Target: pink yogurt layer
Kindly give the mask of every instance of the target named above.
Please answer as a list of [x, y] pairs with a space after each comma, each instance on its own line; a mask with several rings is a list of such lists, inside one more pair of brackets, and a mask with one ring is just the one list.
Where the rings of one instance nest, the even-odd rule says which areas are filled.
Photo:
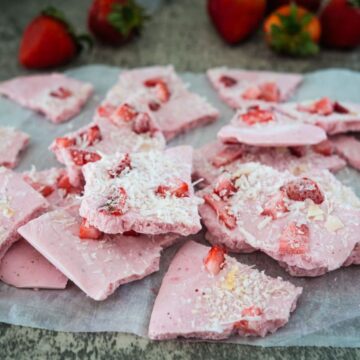
[[65, 289], [68, 279], [49, 262], [25, 240], [21, 239], [12, 245], [0, 262], [0, 280], [8, 284], [20, 288], [28, 288]]
[[13, 168], [17, 166], [19, 159], [20, 152], [21, 152], [27, 147], [30, 138], [27, 134], [23, 132], [10, 127], [0, 127], [0, 165], [10, 168]]
[[[235, 252], [249, 251], [247, 247], [262, 251], [278, 261], [292, 276], [318, 276], [341, 267], [353, 250], [359, 239], [358, 233], [360, 228], [360, 201], [350, 188], [344, 186], [327, 170], [313, 172], [296, 177], [287, 172], [280, 172], [272, 168], [256, 163], [247, 163], [240, 166], [230, 174], [224, 174], [210, 186], [199, 193], [204, 197], [209, 197], [213, 204], [208, 201], [199, 207], [200, 214], [209, 234], [207, 238], [211, 243], [223, 245]], [[224, 178], [232, 183], [231, 192], [226, 195], [226, 190], [218, 191], [220, 184], [224, 184]]]
[[331, 138], [332, 145], [333, 143], [335, 150], [335, 152], [347, 161], [348, 164], [354, 168], [360, 170], [360, 141], [352, 136], [340, 135], [337, 136]]
[[67, 121], [78, 114], [93, 92], [93, 87], [91, 84], [82, 82], [78, 80], [70, 78], [62, 74], [54, 73], [49, 74], [26, 76], [19, 77], [0, 83], [0, 94], [16, 102], [22, 106], [43, 114], [54, 123], [59, 123]]
[[20, 174], [18, 174], [4, 168], [0, 168], [0, 260], [12, 244], [20, 238], [20, 236], [17, 231], [19, 227], [38, 216], [46, 210], [49, 205], [45, 198], [43, 197], [23, 180]]
[[73, 206], [65, 209], [59, 209], [45, 214], [20, 228], [19, 232], [32, 246], [90, 297], [96, 300], [104, 300], [114, 292], [120, 285], [141, 279], [158, 270], [161, 248], [173, 242], [176, 235], [170, 234], [158, 237], [138, 236], [127, 236], [119, 235], [113, 236], [105, 235], [99, 240], [79, 239], [79, 231], [81, 219], [78, 213], [78, 206]]
[[209, 247], [190, 241], [178, 251], [165, 275], [152, 311], [149, 327], [149, 338], [159, 340], [172, 339], [180, 337], [217, 340], [227, 338], [232, 335], [249, 336], [264, 336], [275, 331], [286, 324], [289, 320], [290, 313], [295, 310], [297, 300], [303, 290], [279, 278], [272, 278], [249, 266], [240, 263], [230, 256], [225, 256], [224, 266], [217, 275], [211, 275], [204, 265], [204, 261], [209, 251]]
[[83, 169], [86, 184], [80, 208], [80, 215], [85, 218], [89, 223], [105, 233], [115, 234], [133, 230], [139, 233], [152, 235], [170, 233], [176, 233], [184, 236], [197, 233], [201, 228], [197, 207], [201, 200], [195, 196], [191, 182], [192, 156], [192, 148], [188, 146], [179, 146], [163, 151], [153, 151], [137, 153], [117, 153], [111, 156], [104, 156], [100, 161], [87, 164]]
[[[220, 67], [207, 70], [207, 75], [212, 85], [218, 93], [220, 98], [228, 105], [235, 109], [257, 105], [272, 105], [286, 101], [291, 97], [296, 89], [301, 83], [303, 79], [303, 75], [297, 74], [280, 73], [261, 71], [249, 71], [237, 69], [232, 69], [224, 67]], [[260, 93], [262, 89], [270, 84], [271, 92], [269, 96]]]

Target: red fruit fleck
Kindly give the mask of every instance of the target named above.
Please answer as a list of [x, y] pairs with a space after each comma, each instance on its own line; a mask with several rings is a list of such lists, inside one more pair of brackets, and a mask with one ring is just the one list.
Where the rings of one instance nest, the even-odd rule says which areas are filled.
[[308, 178], [304, 177], [303, 178], [299, 178], [291, 181], [284, 185], [282, 188], [286, 193], [289, 199], [296, 201], [303, 201], [307, 199], [311, 199], [315, 204], [321, 204], [324, 200], [324, 196], [321, 191], [316, 182]]
[[132, 130], [137, 134], [142, 134], [151, 132], [152, 128], [151, 120], [150, 116], [146, 113], [140, 113], [135, 119], [132, 124]]
[[65, 175], [61, 175], [57, 180], [57, 187], [66, 191], [66, 193], [71, 193], [73, 189], [72, 184], [71, 186], [70, 180], [68, 176], [69, 175], [63, 174]]
[[259, 123], [267, 123], [272, 121], [276, 119], [272, 111], [268, 110], [263, 110], [257, 107], [253, 107], [255, 108], [250, 108], [247, 113], [240, 115], [241, 120], [245, 122], [245, 123], [249, 125], [253, 125]]
[[230, 76], [223, 75], [219, 78], [219, 82], [220, 82], [226, 87], [232, 87], [236, 85], [238, 81]]
[[168, 195], [177, 197], [181, 198], [182, 197], [188, 197], [189, 195], [189, 187], [187, 183], [179, 179], [174, 179], [170, 181], [168, 185], [159, 185], [155, 192], [158, 195], [162, 197], [166, 197]]
[[116, 115], [120, 117], [123, 121], [128, 122], [132, 121], [137, 115], [138, 113], [134, 107], [126, 103], [122, 105], [116, 110]]
[[127, 152], [124, 157], [117, 166], [113, 169], [108, 170], [108, 175], [109, 173], [110, 178], [114, 178], [119, 176], [126, 168], [131, 169], [131, 161], [130, 156]]
[[141, 235], [141, 234], [133, 230], [128, 230], [130, 231], [125, 231], [125, 232], [121, 234], [124, 236], [130, 236], [137, 237]]
[[70, 152], [71, 157], [75, 165], [81, 166], [86, 164], [90, 162], [95, 162], [101, 159], [101, 157], [99, 154], [82, 150], [72, 149]]
[[252, 316], [254, 317], [262, 315], [263, 313], [262, 309], [258, 307], [254, 306], [249, 306], [251, 307], [245, 308], [243, 309], [241, 314], [243, 315], [241, 316]]
[[66, 99], [72, 96], [72, 92], [70, 90], [63, 87], [59, 87], [59, 88], [55, 90], [50, 92], [50, 96], [61, 99]]
[[255, 86], [251, 87], [250, 87], [245, 90], [242, 95], [242, 98], [246, 100], [256, 100], [260, 98], [261, 92], [259, 88]]
[[225, 147], [225, 148], [215, 155], [215, 156], [212, 160], [212, 164], [217, 168], [231, 163], [239, 158], [241, 158], [244, 152], [242, 147], [238, 145], [230, 145]]
[[330, 140], [325, 140], [320, 143], [312, 146], [313, 151], [325, 156], [329, 156], [333, 154], [333, 145]]
[[210, 194], [205, 194], [204, 197], [205, 202], [216, 212], [217, 216], [221, 222], [223, 222], [227, 228], [231, 230], [235, 229], [236, 225], [236, 217], [232, 214], [229, 213], [226, 202], [222, 200], [217, 200]]
[[153, 79], [148, 79], [144, 81], [144, 86], [147, 87], [155, 87], [159, 82], [163, 82], [164, 81], [160, 78], [151, 78]]
[[333, 105], [333, 109], [335, 113], [346, 114], [348, 114], [350, 111], [338, 102], [334, 102]]
[[281, 214], [288, 212], [289, 212], [287, 205], [285, 202], [285, 195], [284, 191], [280, 191], [274, 195], [267, 201], [263, 207], [264, 209], [261, 214], [261, 215], [266, 216], [270, 216], [274, 220], [281, 216]]
[[158, 103], [154, 101], [152, 101], [148, 103], [149, 109], [152, 111], [158, 111], [160, 108], [162, 106]]
[[56, 146], [60, 148], [65, 148], [76, 145], [76, 140], [71, 138], [63, 137], [58, 137], [60, 138], [56, 138], [55, 141]]
[[42, 195], [42, 196], [46, 197], [50, 195], [54, 192], [54, 188], [52, 186], [43, 184], [36, 182], [31, 182], [30, 184], [34, 190], [35, 190], [41, 193]]
[[101, 238], [102, 234], [102, 232], [94, 227], [90, 225], [86, 219], [82, 219], [82, 221], [79, 230], [79, 237], [82, 239], [90, 239], [97, 240]]
[[[258, 307], [254, 306], [249, 306], [251, 307], [245, 308], [242, 310], [241, 315], [244, 317], [258, 317], [262, 315], [263, 313], [262, 309]], [[240, 320], [234, 324], [234, 329], [239, 329], [246, 333], [251, 334], [256, 334], [256, 331], [250, 327], [250, 325], [249, 320]]]
[[292, 146], [288, 148], [291, 154], [299, 158], [305, 156], [307, 152], [307, 148], [304, 146]]
[[118, 216], [122, 216], [124, 213], [124, 209], [126, 205], [127, 197], [127, 195], [125, 189], [121, 187], [118, 194], [113, 196], [109, 198], [107, 202], [98, 209], [100, 213], [107, 215]]
[[93, 125], [95, 126], [92, 126], [86, 131], [80, 134], [79, 137], [83, 140], [81, 141], [86, 142], [87, 147], [88, 146], [91, 146], [102, 139], [102, 137], [100, 129], [98, 125]]
[[334, 110], [332, 101], [327, 97], [324, 97], [307, 106], [301, 105], [298, 108], [299, 111], [302, 111], [314, 114], [318, 114], [320, 115], [327, 116], [333, 113]]
[[168, 87], [165, 82], [159, 82], [156, 87], [157, 89], [157, 98], [162, 102], [166, 102], [169, 100], [170, 96], [170, 91]]
[[106, 104], [99, 106], [97, 109], [98, 115], [102, 117], [108, 117], [115, 111], [116, 107], [110, 104]]
[[272, 82], [267, 82], [259, 85], [260, 93], [259, 99], [262, 100], [270, 102], [279, 102], [280, 100], [280, 91], [276, 83]]
[[226, 252], [225, 252], [224, 248], [218, 245], [212, 246], [208, 253], [204, 260], [204, 264], [207, 271], [214, 276], [218, 274], [225, 265], [225, 256]]
[[228, 197], [232, 195], [236, 192], [237, 189], [234, 185], [232, 180], [225, 176], [220, 176], [216, 183], [213, 191], [216, 194], [221, 198], [223, 199]]
[[281, 255], [296, 255], [305, 254], [309, 249], [309, 239], [310, 235], [308, 226], [305, 224], [298, 225], [292, 222], [286, 226], [283, 231], [280, 238], [279, 247], [279, 251]]

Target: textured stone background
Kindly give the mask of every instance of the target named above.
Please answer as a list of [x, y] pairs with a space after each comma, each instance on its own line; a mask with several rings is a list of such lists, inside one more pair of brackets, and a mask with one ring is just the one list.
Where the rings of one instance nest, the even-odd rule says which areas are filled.
[[[360, 49], [350, 52], [344, 52], [324, 50], [315, 58], [307, 59], [294, 59], [278, 56], [267, 49], [263, 42], [261, 33], [256, 34], [242, 46], [229, 47], [220, 40], [209, 22], [205, 10], [205, 0], [163, 0], [164, 4], [152, 17], [146, 26], [141, 37], [124, 47], [117, 49], [96, 45], [91, 53], [84, 53], [69, 66], [99, 63], [130, 67], [147, 65], [173, 63], [179, 71], [203, 71], [209, 67], [221, 65], [236, 66], [251, 69], [265, 69], [283, 71], [297, 71], [302, 72], [331, 67], [343, 67], [360, 71]], [[249, 360], [258, 358], [263, 359], [355, 359], [360, 358], [360, 351], [353, 349], [315, 348], [269, 348], [265, 349], [248, 346], [237, 346], [226, 344], [177, 342], [171, 341], [156, 343], [130, 335], [113, 333], [81, 334], [65, 333], [0, 324], [0, 359], [73, 359], [77, 358], [136, 359], [146, 358], [155, 359], [226, 359], [245, 358]], [[16, 60], [19, 41], [23, 28], [35, 14], [46, 5], [53, 4], [64, 10], [78, 29], [85, 30], [87, 8], [91, 0], [0, 0], [0, 79], [4, 79], [27, 72], [20, 68]], [[147, 1], [154, 6], [154, 0]]]

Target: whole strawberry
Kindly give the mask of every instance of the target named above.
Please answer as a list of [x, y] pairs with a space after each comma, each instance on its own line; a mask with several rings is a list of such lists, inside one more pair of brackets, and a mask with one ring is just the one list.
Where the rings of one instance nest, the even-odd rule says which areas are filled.
[[142, 27], [144, 22], [147, 18], [142, 7], [137, 4], [134, 0], [94, 0], [89, 10], [88, 19], [88, 25], [90, 30], [94, 35], [99, 40], [110, 45], [120, 45], [125, 43], [131, 39], [135, 35], [139, 33]]
[[41, 12], [42, 13], [32, 20], [25, 30], [21, 41], [18, 58], [20, 63], [25, 67], [31, 69], [37, 69], [54, 67], [66, 64], [78, 54], [82, 48], [82, 42], [91, 43], [91, 39], [85, 34], [79, 36], [75, 34], [72, 26], [67, 22], [63, 13], [53, 7], [49, 7]]

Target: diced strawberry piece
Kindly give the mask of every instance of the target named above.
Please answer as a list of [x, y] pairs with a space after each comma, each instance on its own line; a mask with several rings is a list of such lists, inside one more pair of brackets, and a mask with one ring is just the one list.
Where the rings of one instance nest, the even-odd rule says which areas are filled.
[[244, 151], [243, 150], [241, 146], [237, 145], [229, 145], [221, 151], [213, 158], [212, 163], [215, 167], [220, 167], [228, 164], [236, 160], [237, 159], [242, 157]]
[[132, 130], [137, 134], [142, 134], [146, 133], [151, 132], [152, 128], [151, 120], [150, 116], [146, 113], [140, 113], [134, 120], [132, 124]]
[[324, 141], [318, 144], [312, 146], [312, 149], [316, 152], [325, 156], [329, 156], [333, 154], [333, 144], [328, 140], [324, 140]]
[[284, 199], [285, 199], [285, 195], [284, 191], [280, 191], [274, 195], [266, 202], [264, 206], [264, 210], [262, 211], [261, 215], [266, 216], [270, 216], [274, 220], [278, 218], [280, 215], [289, 211]]
[[162, 197], [166, 197], [168, 195], [178, 197], [188, 197], [189, 195], [189, 187], [187, 183], [179, 179], [175, 179], [170, 181], [168, 185], [159, 185], [155, 192], [157, 194]]
[[[240, 320], [234, 324], [234, 328], [242, 330], [244, 333], [251, 334], [256, 334], [256, 330], [252, 328], [251, 328], [249, 320]], [[260, 316], [264, 313], [263, 312], [259, 307], [252, 306], [247, 308], [243, 309], [241, 315], [245, 317], [256, 317]]]
[[275, 118], [274, 113], [268, 110], [263, 110], [257, 107], [255, 107], [250, 109], [247, 113], [240, 115], [240, 117], [243, 121], [249, 125], [253, 125], [257, 123], [267, 123], [276, 119]]
[[256, 100], [260, 98], [261, 92], [259, 88], [255, 86], [251, 87], [250, 87], [245, 90], [242, 95], [242, 98], [246, 100]]
[[55, 141], [56, 146], [60, 148], [65, 148], [76, 145], [76, 140], [74, 139], [69, 138], [65, 137], [58, 137], [60, 138], [56, 138]]
[[97, 108], [97, 112], [99, 116], [104, 117], [109, 117], [115, 110], [115, 106], [114, 106], [110, 104], [105, 104], [103, 105], [102, 105]]
[[261, 93], [259, 97], [260, 101], [261, 100], [272, 102], [279, 102], [280, 100], [280, 91], [276, 83], [272, 82], [265, 82], [267, 83], [260, 84], [259, 87]]
[[31, 184], [32, 188], [40, 193], [45, 197], [49, 196], [50, 195], [54, 192], [55, 189], [53, 187], [49, 185], [45, 185], [38, 182], [31, 182]]
[[346, 114], [350, 112], [350, 111], [338, 102], [334, 102], [333, 105], [333, 109], [335, 113]]
[[135, 108], [130, 105], [125, 103], [125, 104], [122, 105], [118, 107], [118, 108], [116, 111], [116, 115], [120, 117], [123, 121], [128, 122], [132, 121], [137, 115], [138, 113]]
[[161, 106], [158, 102], [152, 101], [151, 100], [148, 104], [149, 109], [152, 111], [154, 111], [154, 112], [159, 110]]
[[50, 92], [50, 96], [60, 99], [66, 99], [71, 96], [72, 96], [72, 92], [68, 89], [63, 87], [59, 87], [59, 88], [55, 90]]
[[308, 106], [301, 105], [297, 107], [299, 111], [303, 111], [311, 113], [317, 113], [317, 114], [326, 116], [331, 114], [334, 110], [334, 105], [331, 100], [327, 97], [324, 97], [319, 100], [315, 102]]
[[99, 154], [92, 152], [85, 151], [81, 150], [73, 149], [70, 152], [71, 157], [75, 165], [81, 166], [86, 164], [90, 162], [95, 162], [101, 159], [101, 157]]
[[279, 247], [279, 254], [284, 255], [290, 254], [288, 255], [305, 254], [309, 249], [309, 240], [310, 236], [309, 231], [309, 227], [305, 224], [298, 225], [292, 222], [286, 226], [283, 231], [280, 238]]
[[126, 207], [127, 195], [125, 189], [121, 187], [120, 189], [119, 187], [119, 193], [111, 198], [102, 206], [98, 209], [100, 213], [107, 215], [118, 216], [122, 216], [124, 213], [125, 205]]
[[153, 79], [149, 79], [144, 82], [144, 86], [147, 87], [155, 87], [159, 82], [163, 82], [164, 81], [160, 78], [151, 78]]
[[79, 237], [82, 239], [90, 239], [97, 240], [101, 238], [102, 234], [102, 232], [94, 227], [90, 225], [86, 219], [82, 219], [82, 220], [79, 231]]
[[91, 127], [87, 130], [86, 136], [89, 146], [93, 145], [96, 142], [101, 140], [102, 138], [100, 129], [98, 125], [95, 125]]
[[218, 274], [225, 265], [225, 252], [224, 248], [218, 245], [212, 246], [208, 253], [204, 260], [204, 264], [207, 271], [214, 276]]
[[121, 234], [125, 236], [130, 236], [137, 237], [141, 235], [141, 234], [133, 230], [128, 230], [130, 231], [125, 231], [125, 232]]
[[170, 91], [166, 83], [162, 81], [158, 83], [156, 87], [157, 89], [157, 98], [162, 102], [166, 102], [169, 100], [170, 96]]
[[221, 198], [223, 199], [228, 197], [232, 195], [236, 192], [236, 188], [233, 183], [232, 180], [225, 176], [221, 176], [216, 183], [213, 191]]
[[66, 193], [71, 193], [72, 191], [72, 186], [69, 179], [68, 175], [65, 174], [61, 176], [57, 179], [57, 187], [66, 191]]
[[295, 156], [300, 158], [301, 157], [305, 156], [307, 152], [307, 148], [304, 146], [292, 146], [288, 148], [291, 154]]
[[108, 170], [108, 175], [109, 173], [110, 178], [114, 178], [119, 176], [126, 168], [131, 169], [131, 161], [130, 156], [127, 152], [124, 157], [116, 167], [116, 168]]
[[219, 79], [220, 82], [226, 87], [232, 87], [236, 85], [237, 84], [237, 80], [231, 77], [226, 75], [222, 75]]
[[254, 317], [262, 315], [263, 313], [262, 309], [258, 308], [260, 307], [253, 306], [249, 306], [251, 307], [245, 308], [243, 309], [241, 314], [243, 315], [241, 316], [252, 316]]
[[324, 196], [321, 191], [316, 182], [308, 178], [304, 177], [289, 182], [281, 188], [286, 191], [288, 198], [295, 201], [303, 201], [307, 199], [311, 199], [315, 204], [321, 204], [324, 200]]
[[210, 194], [206, 194], [204, 197], [205, 202], [215, 211], [220, 221], [222, 221], [228, 229], [232, 230], [235, 229], [236, 225], [236, 217], [232, 214], [229, 213], [226, 202], [222, 200], [217, 200]]

